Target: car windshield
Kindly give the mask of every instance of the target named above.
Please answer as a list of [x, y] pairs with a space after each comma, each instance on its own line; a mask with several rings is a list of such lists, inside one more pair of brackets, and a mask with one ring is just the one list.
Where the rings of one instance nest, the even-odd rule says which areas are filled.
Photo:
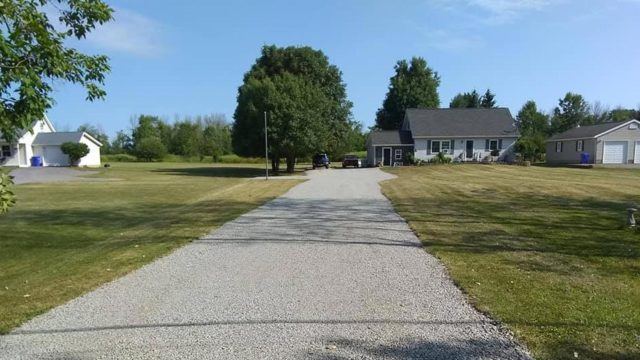
[[349, 160], [354, 160], [358, 158], [354, 155], [348, 155], [344, 157], [346, 158], [344, 159]]

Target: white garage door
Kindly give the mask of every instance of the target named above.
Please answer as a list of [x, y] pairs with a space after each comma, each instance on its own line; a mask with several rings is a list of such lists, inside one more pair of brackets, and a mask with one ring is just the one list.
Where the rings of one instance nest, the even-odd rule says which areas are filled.
[[635, 150], [634, 163], [639, 164], [640, 164], [640, 141], [637, 141], [635, 144]]
[[627, 155], [627, 142], [623, 141], [606, 141], [604, 144], [603, 163], [608, 164], [622, 164], [626, 163]]

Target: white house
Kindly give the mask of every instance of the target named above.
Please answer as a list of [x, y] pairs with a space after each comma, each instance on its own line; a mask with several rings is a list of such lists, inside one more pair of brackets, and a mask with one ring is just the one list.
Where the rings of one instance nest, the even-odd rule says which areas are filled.
[[487, 159], [492, 153], [497, 152], [499, 161], [511, 161], [514, 156], [514, 145], [519, 136], [514, 120], [507, 108], [493, 108], [489, 109], [466, 108], [462, 109], [407, 109], [400, 130], [378, 130], [370, 132], [367, 144], [367, 164], [372, 165], [378, 165], [389, 166], [395, 164], [403, 164], [406, 153], [413, 153], [413, 158], [428, 161], [440, 153], [459, 162], [478, 162]]
[[86, 144], [89, 148], [89, 154], [82, 158], [77, 165], [93, 167], [100, 166], [100, 147], [103, 145], [93, 137], [85, 132], [57, 132], [51, 123], [45, 115], [44, 119], [35, 122], [30, 129], [24, 131], [17, 136], [17, 140], [9, 142], [0, 135], [0, 165], [5, 166], [12, 166], [27, 167], [31, 166], [31, 158], [34, 156], [41, 156], [43, 161], [43, 166], [69, 166], [70, 162], [68, 156], [62, 152], [61, 145], [66, 142], [74, 142]]

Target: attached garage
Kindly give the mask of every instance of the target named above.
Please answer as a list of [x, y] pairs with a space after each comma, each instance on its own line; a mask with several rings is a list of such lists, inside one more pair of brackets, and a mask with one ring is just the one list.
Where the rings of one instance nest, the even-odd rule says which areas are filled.
[[626, 164], [627, 160], [628, 142], [624, 141], [604, 141], [603, 150], [603, 164]]

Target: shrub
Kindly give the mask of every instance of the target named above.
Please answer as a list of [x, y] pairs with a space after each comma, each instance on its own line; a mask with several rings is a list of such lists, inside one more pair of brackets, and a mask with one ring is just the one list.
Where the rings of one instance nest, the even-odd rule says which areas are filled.
[[15, 196], [11, 188], [13, 184], [13, 178], [0, 170], [0, 214], [4, 214], [7, 213], [10, 207], [14, 206], [16, 201]]
[[495, 149], [491, 151], [491, 156], [496, 157], [500, 155], [500, 150], [496, 149]]
[[436, 164], [446, 164], [451, 163], [452, 159], [441, 152], [439, 152], [436, 156], [430, 159], [429, 158], [429, 163]]
[[414, 153], [411, 151], [406, 151], [408, 152], [404, 152], [403, 159], [404, 164], [409, 165], [413, 165], [415, 164], [415, 160]]
[[162, 160], [165, 155], [166, 155], [167, 151], [165, 147], [159, 138], [155, 137], [148, 137], [140, 140], [136, 145], [134, 150], [137, 157], [142, 160], [147, 161]]
[[109, 155], [105, 155], [101, 156], [101, 161], [106, 163], [107, 162], [135, 162], [138, 160], [135, 156], [127, 154], [113, 154]]
[[82, 143], [70, 142], [66, 142], [61, 145], [61, 151], [65, 154], [69, 156], [70, 161], [72, 165], [76, 165], [82, 157], [86, 156], [90, 152], [89, 148], [86, 144]]
[[528, 136], [522, 136], [516, 143], [516, 151], [522, 154], [524, 160], [529, 160], [534, 162], [543, 160], [546, 151], [545, 146], [545, 140], [544, 136], [540, 135], [532, 135]]

